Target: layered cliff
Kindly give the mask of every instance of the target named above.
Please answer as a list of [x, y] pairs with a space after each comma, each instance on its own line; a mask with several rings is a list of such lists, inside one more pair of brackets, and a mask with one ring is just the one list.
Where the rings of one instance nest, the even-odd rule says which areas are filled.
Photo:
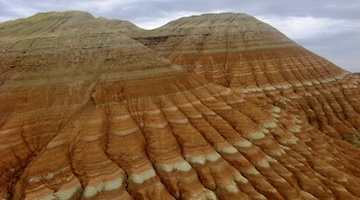
[[1, 154], [0, 171], [0, 198], [9, 199], [356, 199], [360, 198], [360, 149], [341, 138], [356, 143], [358, 134], [359, 92], [358, 86], [360, 79], [305, 50], [269, 26], [247, 15], [237, 14], [206, 15], [181, 19], [156, 30], [146, 31], [137, 28], [128, 22], [97, 19], [87, 13], [79, 12], [41, 13], [31, 17], [0, 24], [0, 150]]

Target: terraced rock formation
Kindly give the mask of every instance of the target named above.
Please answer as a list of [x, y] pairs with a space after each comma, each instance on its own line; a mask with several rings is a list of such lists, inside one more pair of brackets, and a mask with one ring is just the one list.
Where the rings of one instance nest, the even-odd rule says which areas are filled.
[[174, 63], [182, 66], [192, 73], [200, 75], [213, 82], [254, 96], [264, 96], [270, 99], [273, 104], [282, 108], [289, 107], [289, 111], [295, 108], [295, 112], [307, 117], [311, 124], [333, 137], [344, 139], [359, 146], [360, 109], [359, 98], [358, 77], [336, 66], [330, 62], [310, 52], [297, 44], [270, 26], [245, 14], [238, 14], [226, 13], [221, 15], [211, 14], [184, 18], [171, 22], [163, 27], [147, 32], [134, 38], [166, 57]]
[[360, 199], [360, 149], [356, 146], [359, 127], [359, 78], [302, 48], [269, 26], [243, 14], [206, 15], [181, 19], [156, 30], [144, 31], [126, 22], [96, 18], [85, 12], [41, 13], [31, 17], [0, 24], [0, 171], [0, 198], [7, 199]]

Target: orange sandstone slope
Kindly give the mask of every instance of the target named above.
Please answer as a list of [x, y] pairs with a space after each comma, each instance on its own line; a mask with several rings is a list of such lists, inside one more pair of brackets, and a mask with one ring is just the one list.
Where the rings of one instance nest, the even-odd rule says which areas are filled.
[[[239, 88], [246, 88], [243, 82], [235, 86], [220, 82], [203, 74], [214, 73], [221, 60], [214, 59], [217, 55], [222, 56], [222, 49], [214, 47], [218, 52], [211, 52], [215, 67], [208, 70], [206, 65], [199, 71], [193, 70], [199, 66], [183, 63], [181, 67], [170, 55], [166, 55], [171, 61], [147, 47], [122, 33], [130, 35], [145, 43], [149, 38], [141, 34], [150, 34], [137, 29], [136, 34], [128, 23], [114, 27], [102, 19], [97, 19], [84, 12], [41, 13], [31, 17], [0, 24], [0, 153], [0, 198], [5, 199], [323, 199], [360, 199], [360, 149], [324, 131], [303, 111], [308, 96], [293, 92], [300, 100], [293, 99], [285, 95], [285, 91], [277, 87], [258, 96]], [[313, 91], [302, 85], [302, 90], [308, 95], [319, 95], [326, 101], [324, 94], [332, 94], [333, 90], [349, 93], [348, 107], [339, 104], [339, 109], [350, 110], [358, 100], [354, 88], [359, 83], [349, 73], [340, 79], [313, 85]], [[227, 69], [234, 71], [232, 76], [240, 81], [248, 74], [256, 76], [274, 71], [285, 67], [243, 67], [247, 70], [256, 70], [256, 73], [242, 72], [242, 62], [234, 60], [227, 63]], [[167, 39], [161, 36], [151, 39], [166, 48], [172, 46], [166, 44]], [[311, 67], [294, 65], [298, 71], [289, 74], [303, 73]], [[286, 98], [286, 102], [297, 102], [280, 104], [274, 100], [275, 96], [279, 98]], [[309, 55], [308, 61], [316, 70], [318, 64]], [[248, 82], [263, 87], [257, 80], [248, 78]], [[344, 114], [343, 126], [352, 126]], [[295, 57], [293, 62], [284, 59], [290, 67], [297, 62]], [[208, 22], [199, 22], [196, 26], [210, 26]], [[336, 106], [331, 100], [324, 108]], [[279, 78], [279, 85], [289, 84]], [[278, 40], [289, 41], [280, 34]], [[303, 76], [304, 80], [314, 81], [311, 77]], [[190, 32], [180, 33], [194, 38]], [[235, 23], [247, 23], [242, 18]], [[345, 89], [345, 82], [352, 86]], [[197, 54], [193, 53], [194, 58], [199, 59]], [[277, 94], [269, 97], [271, 91]], [[245, 59], [250, 64], [255, 61]], [[128, 31], [121, 31], [124, 26]], [[334, 70], [343, 71], [333, 66]], [[333, 132], [340, 134], [335, 128]], [[263, 39], [269, 42], [273, 39]]]
[[273, 104], [308, 118], [310, 123], [332, 137], [344, 139], [359, 146], [360, 130], [360, 97], [359, 78], [305, 49], [288, 38], [272, 27], [246, 14], [224, 13], [226, 14], [207, 14], [199, 16], [187, 17], [173, 21], [162, 27], [133, 37], [175, 63], [184, 67], [190, 72], [204, 77], [212, 82], [225, 86], [250, 95], [268, 97]]

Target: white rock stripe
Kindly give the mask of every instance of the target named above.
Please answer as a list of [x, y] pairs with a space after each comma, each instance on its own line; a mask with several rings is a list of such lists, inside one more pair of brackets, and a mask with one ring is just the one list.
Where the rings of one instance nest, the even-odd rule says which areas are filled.
[[196, 156], [186, 155], [184, 156], [187, 161], [191, 163], [197, 164], [201, 164], [202, 165], [206, 163], [208, 161], [215, 161], [219, 159], [220, 158], [221, 158], [220, 154], [216, 152], [215, 153], [202, 155]]
[[72, 175], [66, 181], [58, 191], [56, 192], [50, 189], [43, 184], [38, 187], [31, 190], [26, 190], [25, 193], [25, 199], [30, 200], [41, 200], [56, 199], [65, 200], [69, 199], [75, 195], [78, 191], [82, 189], [81, 183], [80, 182], [76, 177]]
[[161, 169], [167, 172], [170, 172], [174, 170], [185, 171], [183, 172], [188, 171], [191, 169], [191, 165], [187, 162], [185, 161], [181, 161], [183, 162], [179, 162], [168, 164], [160, 164], [158, 165], [160, 169]]
[[140, 127], [136, 126], [135, 127], [124, 130], [120, 130], [114, 131], [111, 133], [118, 136], [124, 136], [129, 135], [133, 133], [134, 133], [140, 129], [138, 128]]
[[[108, 175], [105, 177], [103, 176], [97, 177], [92, 181], [90, 180], [88, 185], [85, 188], [83, 194], [86, 197], [91, 197], [97, 194], [98, 193], [105, 191], [112, 191], [120, 188], [122, 185], [124, 181], [124, 177], [122, 176], [121, 172], [114, 172], [114, 174]], [[112, 178], [115, 176], [115, 177], [118, 176], [116, 179]], [[106, 181], [100, 181], [102, 180], [108, 180]]]
[[141, 173], [138, 174], [134, 174], [136, 173], [130, 175], [129, 177], [134, 183], [138, 183], [138, 184], [142, 183], [147, 180], [151, 178], [156, 176], [156, 173], [154, 169], [152, 168], [149, 169]]

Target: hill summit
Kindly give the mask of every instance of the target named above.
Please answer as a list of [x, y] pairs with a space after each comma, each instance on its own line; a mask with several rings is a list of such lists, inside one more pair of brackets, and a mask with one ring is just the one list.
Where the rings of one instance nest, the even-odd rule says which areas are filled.
[[96, 18], [87, 12], [70, 11], [44, 13], [0, 24], [0, 175], [0, 198], [7, 199], [360, 199], [360, 77], [350, 73], [305, 49], [272, 27], [246, 14], [227, 13], [185, 17], [153, 30], [144, 30], [127, 21]]

